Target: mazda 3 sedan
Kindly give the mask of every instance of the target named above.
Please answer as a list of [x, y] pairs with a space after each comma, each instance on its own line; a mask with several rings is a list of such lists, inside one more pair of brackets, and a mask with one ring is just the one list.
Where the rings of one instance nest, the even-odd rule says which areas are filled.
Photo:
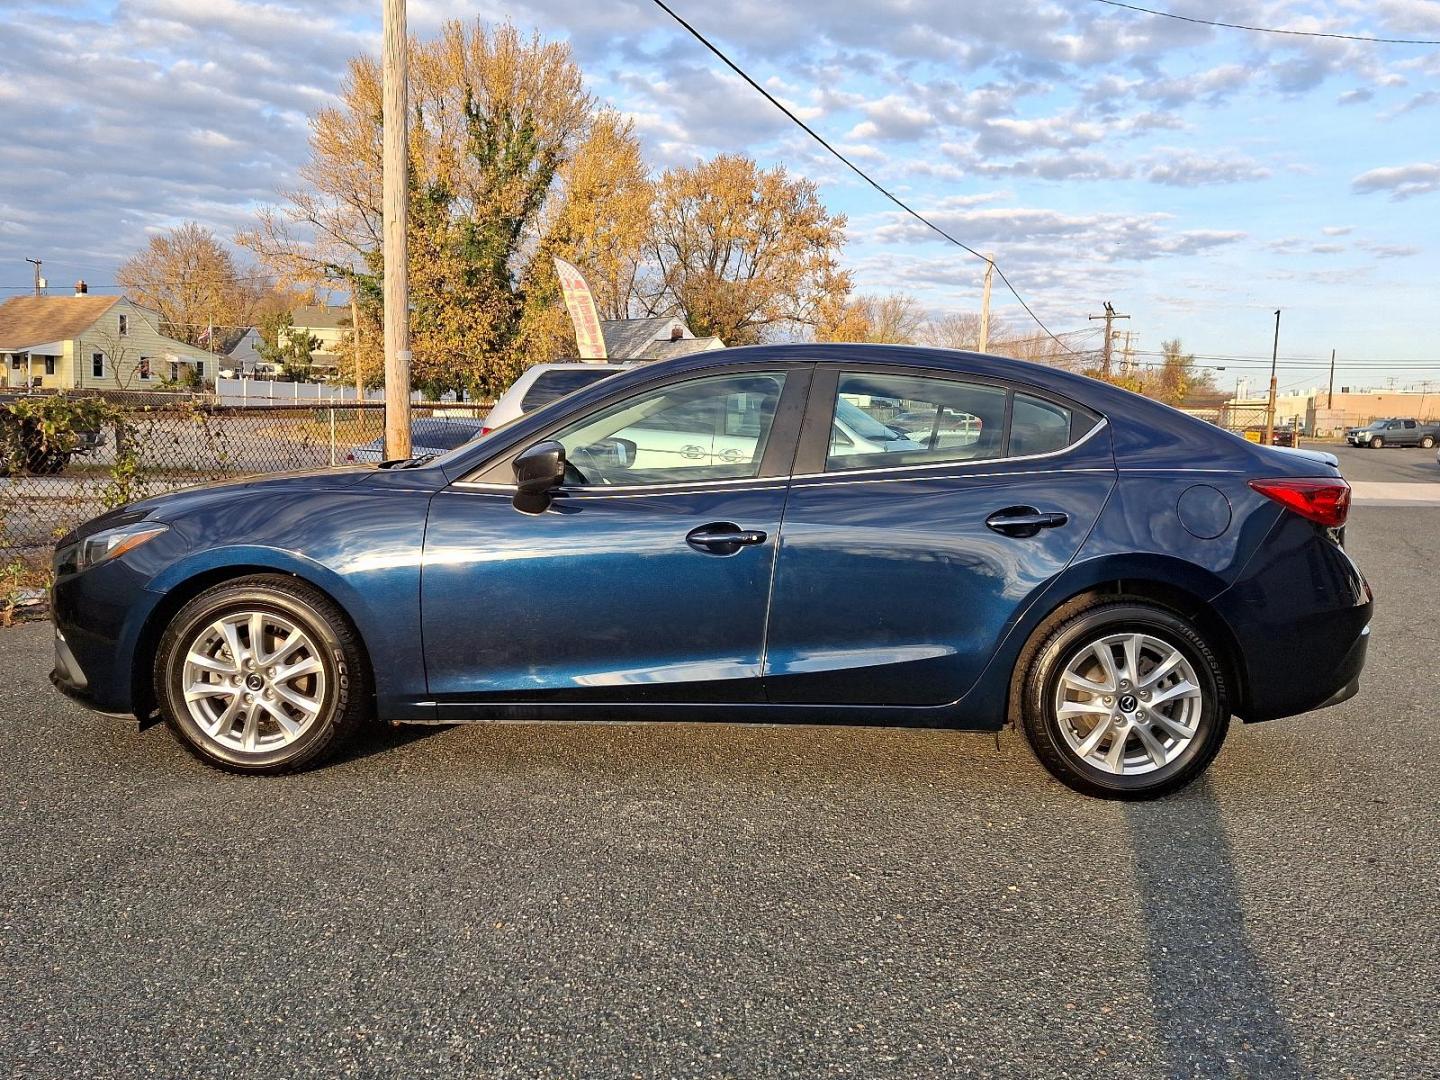
[[1014, 722], [1053, 776], [1081, 792], [1106, 797], [1151, 798], [1193, 781], [1217, 754], [1233, 715], [1251, 723], [1306, 712], [1354, 695], [1367, 648], [1372, 592], [1342, 545], [1351, 491], [1329, 458], [1259, 446], [1157, 403], [1080, 375], [1002, 358], [949, 351], [875, 346], [789, 345], [700, 354], [617, 373], [450, 452], [387, 465], [240, 480], [150, 498], [97, 518], [63, 538], [55, 552], [56, 686], [105, 712], [146, 716], [156, 710], [203, 761], [238, 772], [273, 773], [314, 765], [372, 718], [407, 722], [649, 720], [881, 725], [993, 730]]

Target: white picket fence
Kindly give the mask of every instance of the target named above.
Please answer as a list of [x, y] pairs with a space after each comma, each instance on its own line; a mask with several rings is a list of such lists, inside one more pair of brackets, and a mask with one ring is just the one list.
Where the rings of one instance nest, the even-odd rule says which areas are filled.
[[[215, 379], [216, 403], [224, 405], [250, 405], [304, 403], [329, 403], [337, 404], [359, 400], [355, 387], [339, 383], [306, 383], [251, 379]], [[384, 402], [384, 390], [369, 390], [364, 397], [365, 401]], [[412, 395], [412, 401], [419, 403], [424, 401], [423, 395], [417, 392]]]

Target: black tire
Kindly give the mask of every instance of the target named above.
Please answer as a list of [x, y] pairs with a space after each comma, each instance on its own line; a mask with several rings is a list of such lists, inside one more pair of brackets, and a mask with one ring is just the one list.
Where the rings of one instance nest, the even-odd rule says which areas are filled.
[[[1102, 597], [1064, 609], [1035, 635], [1039, 643], [1021, 655], [1027, 665], [1019, 685], [1021, 726], [1036, 757], [1056, 779], [1077, 791], [1094, 797], [1133, 800], [1153, 799], [1182, 789], [1206, 770], [1225, 740], [1230, 720], [1230, 707], [1223, 665], [1205, 637], [1191, 622], [1169, 609], [1142, 598]], [[1067, 665], [1101, 637], [1128, 632], [1141, 632], [1180, 652], [1195, 673], [1201, 696], [1194, 736], [1175, 757], [1153, 771], [1128, 774], [1116, 773], [1091, 765], [1072, 748], [1061, 731], [1055, 703], [1057, 688]]]
[[1383, 437], [1377, 436], [1373, 436], [1369, 442], [1369, 448], [1374, 449], [1379, 449], [1384, 447], [1385, 443]]
[[1433, 448], [1435, 444], [1434, 436], [1426, 435], [1420, 439], [1420, 447], [1427, 450]]
[[[161, 713], [183, 744], [206, 764], [228, 771], [251, 774], [277, 774], [313, 767], [338, 750], [372, 712], [372, 698], [369, 672], [358, 635], [342, 611], [322, 592], [289, 576], [264, 574], [224, 582], [196, 596], [178, 611], [167, 627], [156, 651], [153, 674], [155, 694]], [[312, 683], [319, 710], [306, 720], [290, 741], [270, 749], [233, 748], [203, 729], [184, 700], [186, 656], [211, 625], [221, 618], [250, 612], [277, 616], [303, 631], [308, 638], [300, 656], [310, 658], [309, 641], [315, 644], [313, 659], [320, 665]], [[279, 736], [279, 725], [266, 713], [256, 722]], [[226, 731], [234, 738], [233, 725], [248, 726], [238, 713]], [[237, 673], [242, 672], [242, 662], [233, 660]], [[237, 682], [236, 697], [247, 688]], [[301, 676], [302, 690], [311, 676]]]

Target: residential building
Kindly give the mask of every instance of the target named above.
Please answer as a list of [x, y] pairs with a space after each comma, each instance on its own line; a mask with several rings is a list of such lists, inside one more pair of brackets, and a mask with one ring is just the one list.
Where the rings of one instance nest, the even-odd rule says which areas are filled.
[[675, 317], [656, 317], [621, 320], [602, 320], [600, 324], [610, 361], [657, 360], [724, 348], [724, 342], [716, 336], [696, 337], [681, 318]]
[[161, 334], [158, 315], [119, 296], [90, 295], [82, 280], [72, 296], [19, 296], [0, 303], [0, 385], [11, 388], [140, 390], [158, 388], [164, 380], [177, 380], [191, 367], [205, 380], [215, 377], [218, 359], [211, 353]]
[[320, 346], [311, 354], [315, 368], [332, 368], [337, 366], [342, 343], [351, 326], [349, 305], [341, 305], [309, 306], [296, 309], [291, 313], [292, 327], [289, 332], [293, 337], [312, 336], [320, 341]]
[[220, 364], [223, 377], [241, 377], [254, 376], [262, 362], [258, 347], [263, 340], [258, 329], [254, 327], [247, 327], [240, 330], [222, 343]]

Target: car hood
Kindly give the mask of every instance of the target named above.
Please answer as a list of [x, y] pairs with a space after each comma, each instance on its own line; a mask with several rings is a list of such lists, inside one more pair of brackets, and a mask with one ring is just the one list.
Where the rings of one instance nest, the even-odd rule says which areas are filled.
[[121, 508], [125, 512], [165, 520], [173, 514], [183, 512], [199, 504], [225, 498], [241, 491], [268, 489], [278, 493], [308, 490], [332, 490], [354, 486], [375, 475], [375, 470], [369, 466], [358, 466], [314, 469], [280, 473], [257, 474], [215, 481], [149, 496]]

